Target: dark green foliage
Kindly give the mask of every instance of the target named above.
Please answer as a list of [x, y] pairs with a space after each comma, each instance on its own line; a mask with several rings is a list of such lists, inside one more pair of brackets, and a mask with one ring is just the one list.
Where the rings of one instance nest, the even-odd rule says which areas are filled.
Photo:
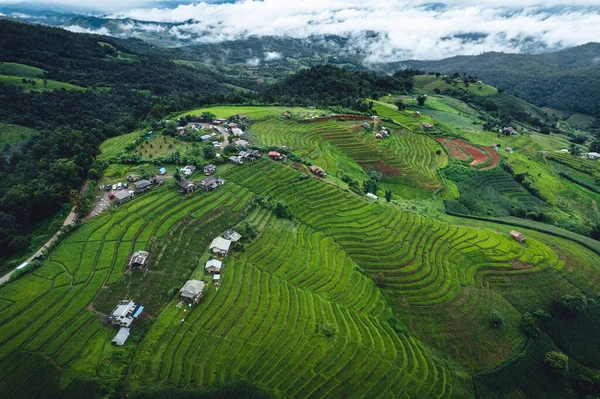
[[600, 152], [600, 142], [599, 140], [595, 140], [590, 144], [589, 149], [589, 151], [592, 152]]
[[549, 351], [544, 357], [544, 365], [551, 371], [556, 374], [564, 374], [569, 371], [568, 360], [568, 356], [563, 353], [556, 351]]
[[569, 152], [574, 156], [578, 156], [581, 155], [581, 151], [579, 147], [576, 144], [572, 143], [571, 143], [569, 148]]
[[498, 311], [493, 311], [491, 312], [490, 321], [490, 326], [495, 329], [500, 329], [504, 326], [505, 322], [504, 317], [502, 313]]
[[201, 121], [204, 122], [210, 122], [214, 121], [216, 117], [217, 116], [212, 113], [208, 112], [203, 112], [201, 115]]
[[324, 323], [316, 323], [315, 328], [315, 332], [321, 334], [327, 338], [331, 338], [334, 337], [337, 332], [336, 326], [331, 323], [327, 322], [322, 322]]
[[180, 182], [182, 178], [181, 174], [179, 170], [180, 169], [176, 169], [174, 173], [173, 178], [178, 182]]
[[391, 201], [393, 194], [392, 190], [388, 189], [386, 189], [385, 194], [385, 198], [387, 202], [391, 202]]
[[207, 145], [203, 147], [203, 151], [204, 157], [206, 160], [211, 160], [215, 158], [216, 156], [216, 151], [213, 145], [211, 144], [212, 145]]
[[278, 201], [274, 209], [274, 211], [275, 215], [280, 218], [285, 218], [290, 219], [292, 218], [292, 214], [291, 210], [287, 204]]
[[554, 304], [557, 310], [572, 317], [577, 316], [581, 312], [585, 310], [592, 301], [588, 298], [582, 294], [576, 294], [574, 295], [566, 295]]
[[419, 106], [423, 106], [425, 103], [427, 99], [427, 96], [423, 94], [421, 94], [417, 96], [417, 102]]
[[361, 100], [368, 97], [377, 98], [389, 92], [404, 92], [412, 89], [412, 71], [404, 71], [397, 73], [392, 76], [380, 75], [373, 73], [350, 71], [333, 66], [325, 65], [320, 65], [299, 72], [279, 83], [274, 84], [263, 91], [262, 96], [265, 101], [272, 103], [282, 103], [300, 105], [328, 106], [335, 105], [356, 109], [363, 112], [368, 112], [368, 104]]

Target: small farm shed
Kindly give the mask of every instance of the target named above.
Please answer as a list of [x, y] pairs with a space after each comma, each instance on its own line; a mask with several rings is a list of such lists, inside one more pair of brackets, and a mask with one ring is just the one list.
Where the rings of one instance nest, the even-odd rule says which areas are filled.
[[188, 165], [181, 169], [180, 170], [180, 171], [183, 175], [188, 176], [192, 174], [196, 169], [196, 166], [192, 165]]
[[180, 192], [183, 193], [190, 193], [196, 190], [197, 186], [196, 187], [196, 183], [188, 181], [184, 179], [182, 179], [178, 184], [180, 188]]
[[210, 175], [216, 172], [216, 166], [212, 164], [207, 164], [209, 165], [205, 165], [203, 170], [205, 175]]
[[236, 136], [240, 136], [244, 134], [244, 132], [239, 128], [236, 127], [231, 129], [231, 133]]
[[205, 285], [205, 281], [195, 280], [188, 280], [182, 288], [180, 292], [180, 296], [182, 300], [188, 303], [194, 302], [198, 302], [202, 298]]
[[147, 263], [149, 254], [147, 251], [136, 251], [132, 256], [130, 260], [129, 265], [130, 269], [144, 269], [147, 267]]
[[205, 269], [206, 271], [211, 273], [220, 272], [222, 266], [222, 262], [218, 260], [214, 259], [212, 259], [205, 263]]
[[231, 244], [232, 241], [221, 237], [216, 237], [212, 242], [210, 246], [210, 250], [214, 253], [216, 254], [223, 255], [223, 256], [228, 254]]
[[511, 238], [515, 240], [520, 243], [522, 243], [524, 242], [526, 238], [525, 235], [515, 230], [512, 230], [510, 233]]
[[152, 184], [149, 180], [143, 179], [145, 180], [141, 180], [134, 183], [134, 188], [136, 193], [142, 193], [150, 189], [152, 185]]
[[218, 286], [220, 282], [221, 276], [220, 274], [215, 274], [213, 277], [213, 282], [215, 286]]
[[115, 337], [113, 338], [112, 343], [116, 344], [118, 346], [122, 346], [125, 342], [129, 336], [130, 332], [130, 328], [121, 327]]
[[119, 204], [121, 204], [130, 201], [133, 197], [132, 193], [126, 190], [122, 191], [119, 191], [115, 193], [115, 202]]
[[315, 165], [311, 165], [309, 168], [310, 171], [315, 175], [320, 177], [324, 177], [325, 175], [325, 171], [320, 167]]

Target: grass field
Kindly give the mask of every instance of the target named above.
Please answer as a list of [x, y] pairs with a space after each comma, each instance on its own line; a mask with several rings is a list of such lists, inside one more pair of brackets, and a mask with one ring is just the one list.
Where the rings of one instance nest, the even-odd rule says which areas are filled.
[[37, 133], [35, 130], [20, 126], [11, 124], [0, 123], [0, 151], [4, 149], [6, 145], [12, 145], [23, 142], [29, 139]]
[[[43, 79], [35, 78], [25, 78], [29, 81], [26, 83], [22, 82], [23, 77], [19, 76], [14, 76], [4, 75], [0, 74], [0, 82], [6, 84], [15, 85], [21, 87], [24, 91], [28, 92], [33, 91], [48, 91], [65, 89], [66, 90], [85, 90], [85, 88], [67, 83], [63, 82], [56, 81], [48, 79], [45, 85]], [[30, 81], [35, 81], [35, 86], [28, 82]]]
[[213, 107], [209, 107], [191, 110], [176, 116], [179, 117], [189, 115], [199, 115], [205, 112], [211, 112], [218, 118], [226, 118], [240, 114], [246, 114], [249, 119], [254, 120], [264, 119], [270, 116], [282, 116], [285, 111], [291, 111], [293, 118], [305, 117], [311, 114], [318, 115], [326, 111], [318, 109], [314, 109], [295, 107], [272, 107], [250, 106], [217, 106]]
[[110, 138], [104, 141], [100, 146], [100, 154], [97, 159], [104, 160], [109, 160], [114, 157], [122, 153], [128, 145], [133, 144], [147, 132], [140, 130], [134, 132]]
[[24, 77], [31, 78], [39, 78], [43, 76], [46, 71], [42, 69], [23, 64], [8, 62], [0, 62], [0, 75], [7, 75]]

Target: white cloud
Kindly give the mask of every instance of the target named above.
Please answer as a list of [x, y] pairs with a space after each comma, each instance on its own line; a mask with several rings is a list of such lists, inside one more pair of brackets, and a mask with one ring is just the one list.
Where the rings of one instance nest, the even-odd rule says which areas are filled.
[[264, 57], [265, 61], [271, 61], [278, 60], [282, 58], [282, 54], [278, 52], [273, 51], [271, 52], [266, 52], [264, 53]]
[[260, 59], [256, 57], [254, 58], [248, 59], [246, 62], [247, 65], [252, 66], [258, 66], [260, 63]]
[[[174, 9], [142, 8], [120, 13], [114, 16], [150, 21], [171, 22], [195, 21], [178, 28], [195, 36], [197, 41], [214, 42], [244, 38], [252, 35], [265, 36], [269, 35], [302, 38], [314, 35], [334, 34], [353, 38], [347, 51], [362, 53], [368, 61], [392, 61], [410, 58], [423, 59], [435, 59], [460, 54], [476, 54], [487, 51], [521, 52], [533, 43], [548, 49], [559, 49], [598, 40], [600, 36], [600, 6], [600, 1], [580, 0], [571, 1], [568, 6], [560, 6], [561, 1], [519, 0], [493, 0], [484, 2], [471, 0], [448, 0], [444, 6], [432, 6], [426, 1], [406, 1], [372, 0], [368, 2], [356, 0], [299, 0], [294, 2], [274, 0], [245, 0], [236, 3], [214, 4], [202, 3], [181, 5]], [[477, 34], [477, 40], [467, 40], [464, 34]]]
[[110, 35], [110, 31], [107, 28], [103, 27], [96, 29], [85, 28], [78, 25], [71, 25], [67, 26], [63, 26], [63, 28], [72, 32], [79, 33], [97, 34], [100, 35]]

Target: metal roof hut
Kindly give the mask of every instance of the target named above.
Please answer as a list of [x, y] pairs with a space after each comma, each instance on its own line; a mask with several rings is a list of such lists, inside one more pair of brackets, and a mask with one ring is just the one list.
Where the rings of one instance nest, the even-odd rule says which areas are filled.
[[524, 242], [526, 238], [525, 235], [515, 230], [512, 230], [510, 233], [510, 237], [516, 241], [520, 243], [522, 243]]
[[147, 267], [147, 263], [149, 254], [147, 251], [136, 251], [132, 256], [130, 260], [129, 265], [130, 269], [144, 269]]
[[199, 302], [203, 295], [205, 285], [205, 281], [195, 280], [188, 280], [182, 288], [180, 292], [180, 296], [182, 300], [189, 303], [194, 302]]

